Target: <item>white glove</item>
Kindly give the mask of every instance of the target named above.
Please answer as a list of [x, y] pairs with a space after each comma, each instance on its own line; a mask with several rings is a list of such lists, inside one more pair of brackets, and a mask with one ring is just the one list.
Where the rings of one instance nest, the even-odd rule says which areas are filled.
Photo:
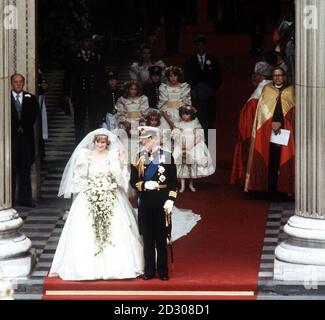
[[167, 200], [165, 203], [164, 208], [167, 213], [171, 213], [174, 205], [174, 201], [170, 200]]
[[149, 182], [145, 182], [144, 187], [147, 190], [152, 190], [150, 191], [158, 189], [159, 185], [159, 183], [155, 181], [147, 181]]

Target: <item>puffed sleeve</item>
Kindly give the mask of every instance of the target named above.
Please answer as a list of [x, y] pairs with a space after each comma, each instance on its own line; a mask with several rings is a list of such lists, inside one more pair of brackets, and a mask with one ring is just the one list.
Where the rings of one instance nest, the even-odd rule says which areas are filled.
[[163, 70], [163, 72], [166, 68], [166, 65], [162, 60], [158, 60], [155, 64], [155, 65], [160, 66]]
[[195, 120], [193, 120], [193, 125], [194, 129], [202, 129], [202, 126], [198, 119], [199, 118], [195, 118]]
[[166, 84], [161, 84], [161, 86], [159, 88], [159, 98], [158, 109], [162, 111], [164, 111], [164, 108], [167, 103], [168, 103], [169, 99], [168, 93], [167, 86]]
[[87, 181], [89, 166], [89, 162], [90, 150], [86, 149], [81, 149], [75, 165], [72, 181], [72, 193], [78, 193], [82, 191], [85, 188]]
[[138, 81], [139, 79], [138, 80], [139, 68], [139, 64], [136, 62], [134, 62], [131, 66], [129, 72], [129, 73], [131, 80], [135, 80]]
[[113, 175], [114, 176], [119, 187], [121, 187], [127, 194], [128, 190], [130, 177], [130, 173], [124, 157], [125, 155], [122, 154], [123, 151], [122, 151], [118, 149], [110, 151], [110, 155], [109, 170]]
[[124, 97], [120, 97], [117, 101], [115, 108], [117, 112], [116, 115], [116, 116], [118, 123], [123, 123], [126, 119], [126, 112], [127, 112], [125, 103], [125, 99]]
[[181, 86], [181, 97], [182, 105], [192, 105], [191, 94], [191, 86], [187, 83], [183, 83]]

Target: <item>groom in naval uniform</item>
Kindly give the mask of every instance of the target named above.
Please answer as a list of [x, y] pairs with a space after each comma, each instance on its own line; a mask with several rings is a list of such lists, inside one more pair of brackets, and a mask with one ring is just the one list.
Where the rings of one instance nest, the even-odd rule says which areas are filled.
[[[157, 269], [160, 280], [169, 280], [168, 271], [167, 236], [171, 230], [171, 225], [169, 218], [177, 196], [177, 179], [176, 166], [172, 154], [160, 148], [160, 129], [151, 127], [139, 127], [139, 134], [140, 142], [145, 148], [138, 154], [137, 161], [131, 167], [131, 186], [139, 192], [139, 211], [138, 215], [140, 232], [143, 236], [144, 245], [145, 271], [143, 278], [145, 281], [154, 278]], [[156, 259], [155, 248], [157, 251], [157, 262]]]

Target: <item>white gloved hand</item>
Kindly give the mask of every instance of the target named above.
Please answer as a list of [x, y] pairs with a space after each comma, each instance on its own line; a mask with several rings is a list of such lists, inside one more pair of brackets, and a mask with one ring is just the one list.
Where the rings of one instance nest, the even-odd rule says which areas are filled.
[[167, 213], [171, 213], [174, 205], [174, 201], [170, 200], [167, 200], [165, 203], [164, 208]]
[[159, 183], [155, 181], [147, 181], [149, 182], [145, 182], [144, 187], [147, 190], [152, 190], [150, 191], [158, 189], [159, 185]]

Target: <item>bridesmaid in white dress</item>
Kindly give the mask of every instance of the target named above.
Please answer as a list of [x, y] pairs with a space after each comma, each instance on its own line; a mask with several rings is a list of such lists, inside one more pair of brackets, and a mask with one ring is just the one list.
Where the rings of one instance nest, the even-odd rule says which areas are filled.
[[[135, 278], [143, 274], [144, 263], [142, 238], [139, 234], [136, 215], [126, 195], [129, 182], [129, 174], [122, 155], [126, 152], [117, 138], [106, 129], [99, 129], [87, 135], [74, 152], [64, 172], [60, 187], [59, 196], [70, 197], [72, 193], [79, 193], [73, 203], [61, 235], [49, 275], [50, 277], [57, 276], [64, 280], [82, 280], [115, 279]], [[109, 174], [113, 174], [117, 182], [118, 188], [116, 194], [116, 199], [113, 205], [113, 215], [111, 219], [109, 242], [100, 254], [96, 255], [98, 251], [98, 245], [93, 227], [93, 220], [89, 208], [89, 204], [85, 191], [87, 177], [94, 177], [100, 174]]]
[[141, 49], [141, 57], [140, 62], [135, 62], [131, 65], [129, 73], [130, 74], [131, 82], [135, 83], [139, 83], [141, 85], [145, 83], [150, 81], [149, 78], [149, 68], [155, 65], [159, 66], [161, 67], [163, 71], [162, 76], [162, 81], [164, 81], [164, 71], [166, 67], [165, 63], [161, 60], [155, 61], [153, 61], [152, 56], [152, 49], [149, 45], [144, 45]]
[[117, 112], [116, 116], [119, 127], [126, 130], [130, 134], [133, 123], [135, 126], [137, 131], [138, 126], [144, 124], [146, 114], [149, 108], [149, 104], [148, 99], [145, 95], [140, 95], [140, 89], [138, 83], [127, 83], [125, 87], [124, 95], [118, 99], [115, 107]]
[[188, 105], [192, 106], [191, 95], [191, 88], [189, 84], [185, 82], [183, 84], [183, 74], [182, 70], [178, 67], [171, 66], [166, 70], [167, 84], [162, 84], [159, 90], [160, 92], [159, 103], [158, 107], [162, 114], [161, 125], [163, 129], [175, 129], [175, 123], [180, 121], [179, 114], [179, 108]]
[[189, 188], [192, 192], [196, 192], [196, 188], [194, 186], [194, 179], [202, 178], [214, 174], [215, 168], [208, 148], [205, 143], [204, 130], [195, 115], [196, 111], [193, 107], [187, 106], [185, 107], [181, 107], [179, 111], [180, 121], [175, 124], [175, 128], [172, 132], [172, 137], [174, 141], [174, 149], [173, 154], [177, 169], [177, 176], [181, 182], [181, 187], [179, 191], [181, 193], [185, 191], [185, 180], [189, 180]]

